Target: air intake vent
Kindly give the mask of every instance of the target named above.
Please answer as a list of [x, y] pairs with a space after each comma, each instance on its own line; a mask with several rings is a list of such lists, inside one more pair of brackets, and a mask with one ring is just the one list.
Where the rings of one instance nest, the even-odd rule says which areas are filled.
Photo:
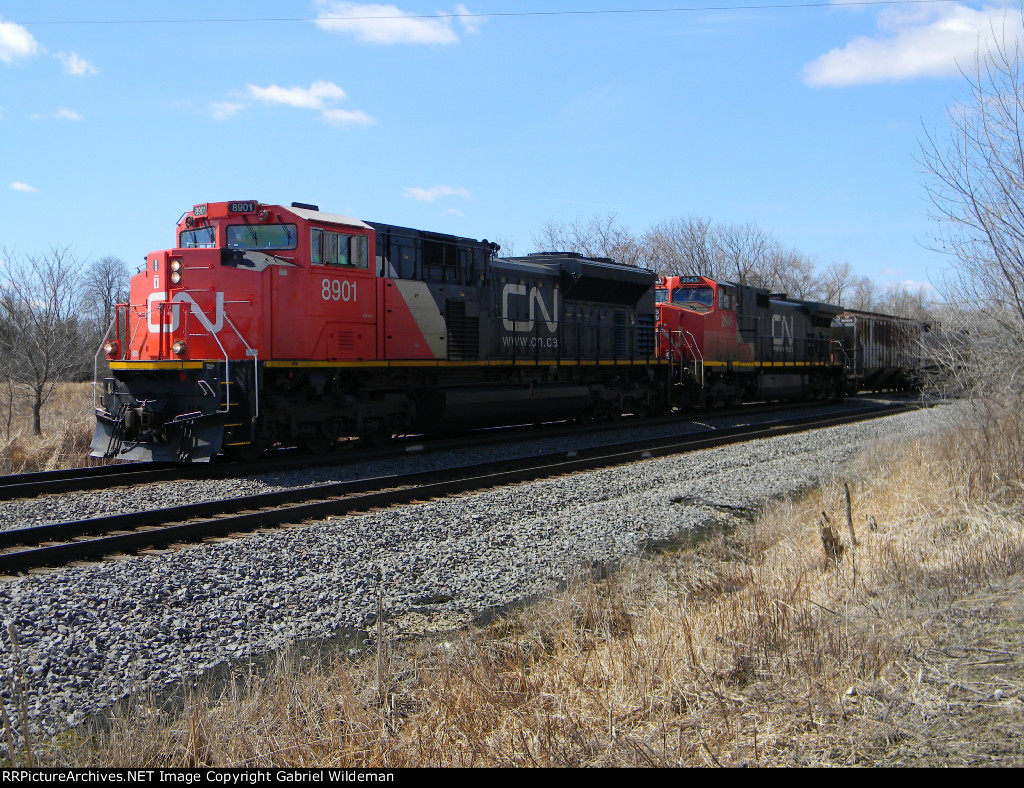
[[446, 321], [448, 337], [448, 360], [475, 360], [479, 358], [479, 318], [466, 316], [466, 303], [448, 300], [446, 306]]

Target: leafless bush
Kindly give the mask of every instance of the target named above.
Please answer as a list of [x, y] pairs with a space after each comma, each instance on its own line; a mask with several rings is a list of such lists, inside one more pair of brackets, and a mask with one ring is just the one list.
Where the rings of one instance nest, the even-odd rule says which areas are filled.
[[938, 285], [950, 313], [944, 322], [950, 337], [944, 348], [948, 367], [961, 377], [963, 384], [979, 397], [1018, 406], [1024, 390], [1024, 288], [1024, 137], [1021, 126], [1024, 109], [1024, 77], [1021, 45], [1015, 38], [1003, 37], [994, 30], [996, 41], [965, 75], [970, 91], [968, 99], [949, 108], [949, 138], [929, 133], [922, 145], [922, 161], [931, 178], [928, 187], [938, 226], [934, 246], [950, 256], [952, 270]]

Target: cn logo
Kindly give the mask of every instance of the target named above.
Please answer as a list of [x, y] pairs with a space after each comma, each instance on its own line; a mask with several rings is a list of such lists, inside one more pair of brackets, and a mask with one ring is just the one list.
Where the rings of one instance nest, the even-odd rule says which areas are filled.
[[[503, 325], [506, 331], [521, 332], [533, 332], [536, 322], [536, 314], [539, 309], [549, 332], [556, 333], [558, 326], [558, 290], [553, 290], [553, 298], [552, 307], [550, 312], [545, 304], [539, 288], [535, 286], [530, 288], [528, 294], [526, 286], [508, 283], [502, 291]], [[511, 296], [528, 297], [528, 320], [512, 320], [507, 317], [510, 313], [509, 302]]]
[[772, 316], [772, 334], [774, 347], [778, 349], [787, 349], [791, 350], [793, 346], [793, 316], [786, 317], [782, 315], [776, 314]]
[[[220, 332], [223, 326], [225, 316], [223, 292], [215, 292], [215, 298], [214, 317], [212, 322], [206, 314], [199, 307], [191, 295], [185, 292], [177, 292], [169, 302], [164, 300], [162, 292], [155, 292], [150, 294], [147, 300], [147, 308], [148, 312], [147, 321], [150, 332], [156, 333], [162, 330], [174, 332], [179, 327], [181, 304], [189, 304], [192, 314], [209, 333], [216, 334]], [[166, 316], [169, 311], [171, 319], [167, 323]]]

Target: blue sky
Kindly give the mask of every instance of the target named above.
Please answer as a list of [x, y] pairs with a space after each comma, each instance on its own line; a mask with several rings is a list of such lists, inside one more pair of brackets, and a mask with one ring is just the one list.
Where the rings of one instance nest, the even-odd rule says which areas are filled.
[[944, 133], [946, 107], [966, 90], [956, 64], [968, 65], [994, 23], [1017, 36], [1020, 14], [1015, 5], [946, 2], [756, 9], [756, 0], [689, 4], [720, 9], [652, 13], [532, 14], [527, 12], [627, 10], [660, 7], [650, 0], [431, 3], [267, 2], [0, 2], [0, 244], [23, 255], [70, 243], [83, 259], [115, 254], [135, 265], [150, 250], [172, 246], [175, 221], [195, 203], [221, 200], [300, 201], [361, 218], [514, 243], [516, 254], [533, 251], [532, 237], [546, 224], [615, 213], [620, 223], [638, 232], [661, 220], [697, 214], [720, 222], [755, 223], [822, 264], [845, 262], [881, 284], [936, 280], [947, 260], [926, 248], [932, 227], [917, 156], [924, 128]]

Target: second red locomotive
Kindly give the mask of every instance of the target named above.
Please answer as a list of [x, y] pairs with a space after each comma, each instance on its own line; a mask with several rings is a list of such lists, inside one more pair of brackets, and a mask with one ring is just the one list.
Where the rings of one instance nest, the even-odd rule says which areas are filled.
[[658, 306], [659, 355], [682, 366], [674, 400], [688, 404], [735, 404], [755, 400], [842, 397], [844, 381], [844, 356], [841, 331], [833, 324], [843, 308], [823, 303], [796, 300], [755, 287], [719, 282], [700, 276], [675, 276], [659, 279], [655, 293]]

